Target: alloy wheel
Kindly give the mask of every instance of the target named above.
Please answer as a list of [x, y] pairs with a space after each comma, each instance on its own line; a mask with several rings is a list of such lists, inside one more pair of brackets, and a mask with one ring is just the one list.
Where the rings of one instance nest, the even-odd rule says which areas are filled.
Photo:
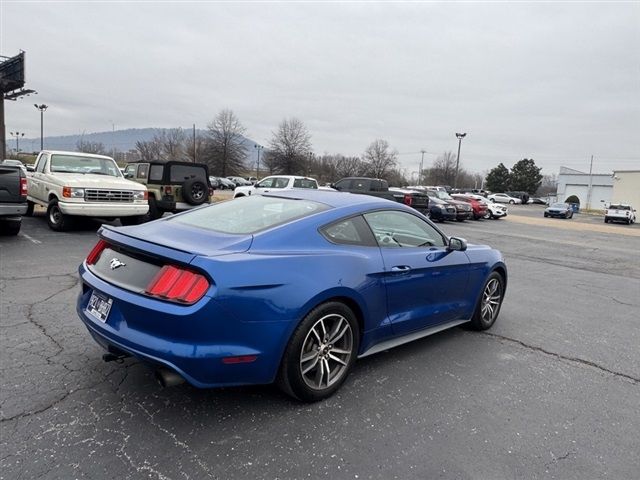
[[342, 379], [346, 372], [354, 349], [354, 340], [351, 325], [343, 315], [332, 313], [321, 318], [314, 324], [305, 337], [300, 354], [299, 366], [302, 377], [307, 386], [316, 390], [322, 390], [328, 388]]
[[491, 278], [485, 287], [482, 297], [481, 310], [481, 317], [483, 321], [488, 324], [493, 322], [498, 313], [502, 294], [499, 280], [495, 278]]

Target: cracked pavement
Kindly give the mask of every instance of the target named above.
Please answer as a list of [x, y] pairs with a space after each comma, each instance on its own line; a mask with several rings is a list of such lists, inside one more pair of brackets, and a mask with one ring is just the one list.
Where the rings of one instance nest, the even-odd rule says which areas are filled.
[[[503, 251], [510, 270], [508, 292], [498, 323], [485, 334], [454, 329], [359, 361], [346, 384], [333, 398], [311, 405], [295, 403], [270, 386], [201, 390], [185, 385], [161, 390], [146, 367], [129, 358], [123, 364], [103, 363], [100, 350], [76, 317], [75, 300], [79, 289], [76, 268], [95, 242], [95, 225], [89, 224], [65, 235], [49, 231], [42, 217], [26, 218], [22, 230], [30, 237], [0, 237], [0, 479], [184, 479], [281, 478], [391, 479], [638, 478], [640, 463], [640, 236], [623, 235], [628, 226], [612, 225], [610, 231], [589, 232], [590, 218], [573, 219], [587, 226], [580, 230], [505, 220], [444, 224], [445, 231], [476, 243], [489, 243]], [[523, 218], [541, 214], [533, 205], [509, 210]]]

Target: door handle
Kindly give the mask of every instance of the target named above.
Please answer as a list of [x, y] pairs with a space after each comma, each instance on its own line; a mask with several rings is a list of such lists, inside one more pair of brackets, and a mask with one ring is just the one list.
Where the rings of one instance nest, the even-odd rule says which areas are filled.
[[391, 273], [405, 274], [411, 271], [411, 267], [407, 265], [401, 265], [397, 266], [393, 266], [391, 269]]

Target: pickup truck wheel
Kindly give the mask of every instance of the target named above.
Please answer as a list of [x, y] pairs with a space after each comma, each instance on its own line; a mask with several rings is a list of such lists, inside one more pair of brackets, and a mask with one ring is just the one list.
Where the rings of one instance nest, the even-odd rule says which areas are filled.
[[70, 216], [63, 214], [59, 207], [57, 200], [52, 200], [49, 204], [47, 210], [47, 221], [49, 226], [52, 230], [60, 232], [68, 230], [72, 224], [72, 220]]
[[25, 216], [29, 216], [29, 217], [33, 216], [34, 209], [35, 205], [34, 202], [28, 201], [27, 202], [27, 210], [25, 214]]
[[192, 178], [184, 182], [182, 186], [182, 194], [186, 202], [195, 206], [203, 204], [207, 200], [208, 194], [208, 187], [204, 181], [198, 178]]

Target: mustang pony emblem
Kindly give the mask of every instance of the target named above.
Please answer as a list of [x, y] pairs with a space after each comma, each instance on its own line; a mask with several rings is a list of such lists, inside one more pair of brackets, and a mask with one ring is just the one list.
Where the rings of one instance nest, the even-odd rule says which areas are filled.
[[113, 258], [110, 262], [110, 269], [113, 270], [114, 270], [120, 267], [126, 266], [126, 264], [118, 259], [117, 258]]

